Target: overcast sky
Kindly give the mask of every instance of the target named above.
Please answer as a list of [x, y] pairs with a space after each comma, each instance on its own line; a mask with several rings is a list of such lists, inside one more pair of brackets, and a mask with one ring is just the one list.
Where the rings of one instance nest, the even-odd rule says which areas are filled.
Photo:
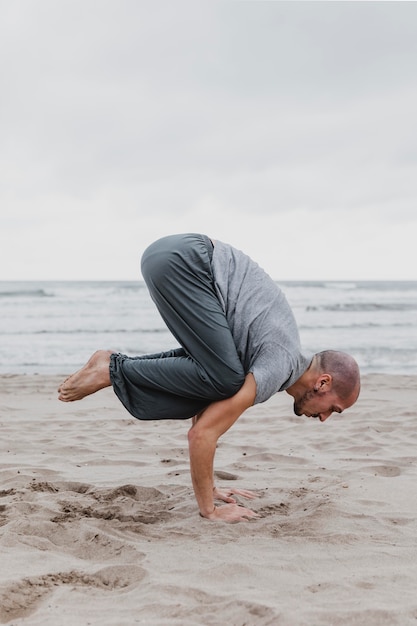
[[0, 279], [140, 279], [139, 261], [142, 250], [157, 237], [174, 232], [199, 231], [244, 249], [276, 279], [417, 279], [417, 2], [325, 2], [74, 0], [0, 0], [1, 105], [0, 132]]

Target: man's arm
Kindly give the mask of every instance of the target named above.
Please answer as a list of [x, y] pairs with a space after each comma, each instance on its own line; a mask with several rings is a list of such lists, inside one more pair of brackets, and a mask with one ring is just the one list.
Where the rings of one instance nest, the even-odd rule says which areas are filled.
[[219, 437], [226, 432], [246, 409], [253, 405], [256, 394], [256, 383], [252, 374], [248, 374], [242, 387], [235, 395], [230, 398], [213, 403], [206, 408], [194, 423], [188, 434], [191, 474], [195, 494], [201, 515], [212, 520], [221, 520], [231, 522], [238, 521], [251, 517], [258, 517], [255, 513], [249, 509], [239, 506], [235, 502], [215, 508], [213, 494], [213, 465], [216, 446]]

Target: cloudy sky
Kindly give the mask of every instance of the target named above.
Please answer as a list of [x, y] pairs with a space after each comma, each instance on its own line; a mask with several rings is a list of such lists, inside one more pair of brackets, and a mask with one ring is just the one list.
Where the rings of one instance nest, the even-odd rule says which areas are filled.
[[175, 232], [200, 231], [244, 249], [276, 279], [417, 279], [417, 2], [313, 2], [109, 0], [0, 0], [1, 105], [0, 132], [0, 279], [140, 279], [139, 258], [145, 246], [159, 236]]

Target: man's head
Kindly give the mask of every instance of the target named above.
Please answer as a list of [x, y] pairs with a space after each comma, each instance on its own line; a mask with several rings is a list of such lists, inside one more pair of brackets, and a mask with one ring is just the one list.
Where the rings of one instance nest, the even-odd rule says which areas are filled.
[[317, 417], [323, 422], [334, 412], [340, 413], [354, 404], [359, 396], [360, 388], [360, 374], [358, 366], [354, 358], [343, 352], [328, 350], [315, 355], [307, 371], [287, 391], [294, 399], [294, 412], [298, 415], [305, 415], [309, 417]]

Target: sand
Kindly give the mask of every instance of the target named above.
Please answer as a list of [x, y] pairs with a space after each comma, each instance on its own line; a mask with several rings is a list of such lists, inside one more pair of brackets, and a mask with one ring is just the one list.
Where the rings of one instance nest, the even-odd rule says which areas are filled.
[[41, 626], [130, 625], [335, 626], [339, 625], [400, 626], [417, 623], [417, 377], [372, 375], [365, 377], [360, 402], [342, 416], [334, 416], [325, 423], [293, 416], [291, 398], [284, 393], [246, 412], [219, 443], [216, 459], [218, 485], [233, 485], [258, 491], [260, 497], [250, 505], [262, 518], [238, 524], [213, 523], [199, 517], [190, 483], [186, 435], [190, 422], [139, 422], [128, 415], [109, 389], [71, 405], [57, 402], [55, 390], [62, 377], [44, 376], [4, 376], [0, 378], [0, 624]]

